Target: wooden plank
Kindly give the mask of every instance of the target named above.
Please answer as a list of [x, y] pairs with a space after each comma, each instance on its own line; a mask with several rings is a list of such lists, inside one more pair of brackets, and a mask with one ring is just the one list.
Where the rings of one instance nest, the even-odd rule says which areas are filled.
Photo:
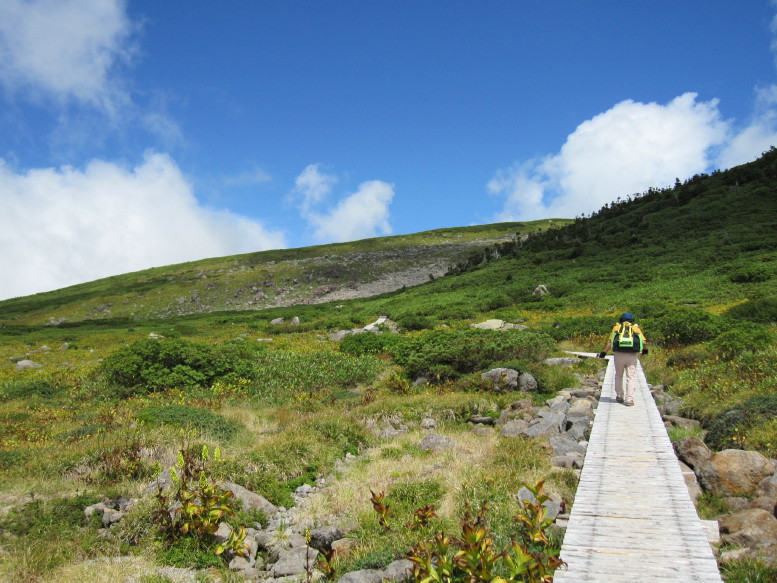
[[561, 558], [567, 562], [567, 568], [557, 570], [554, 580], [558, 583], [610, 583], [678, 581], [720, 583], [721, 579], [714, 556], [687, 490], [680, 467], [641, 368], [637, 372], [638, 383], [634, 407], [625, 407], [614, 400], [614, 365], [610, 359], [574, 502], [561, 551]]

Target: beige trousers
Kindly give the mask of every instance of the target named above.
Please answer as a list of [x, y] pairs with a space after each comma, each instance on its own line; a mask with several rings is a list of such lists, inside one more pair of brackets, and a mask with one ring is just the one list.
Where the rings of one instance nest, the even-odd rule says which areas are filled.
[[[616, 397], [624, 398], [624, 402], [633, 402], [636, 385], [636, 367], [638, 360], [638, 353], [632, 352], [619, 352], [615, 351], [614, 356], [615, 374], [614, 385]], [[625, 374], [625, 396], [623, 384]]]

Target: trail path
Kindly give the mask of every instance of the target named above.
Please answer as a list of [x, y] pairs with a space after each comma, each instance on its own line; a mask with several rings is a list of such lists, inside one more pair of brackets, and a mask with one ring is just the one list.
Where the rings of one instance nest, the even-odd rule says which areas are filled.
[[576, 495], [560, 555], [568, 565], [567, 570], [559, 569], [554, 578], [555, 583], [696, 582], [722, 582], [719, 571], [706, 535], [689, 495], [675, 454], [658, 410], [649, 390], [642, 368], [638, 367], [635, 406], [627, 407], [615, 401], [614, 382], [614, 362], [610, 359]]

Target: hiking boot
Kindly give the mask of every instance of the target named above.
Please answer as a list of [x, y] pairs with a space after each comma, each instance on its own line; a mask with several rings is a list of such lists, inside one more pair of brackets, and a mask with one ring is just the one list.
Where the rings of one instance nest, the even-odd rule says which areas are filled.
[[623, 397], [619, 396], [616, 396], [616, 402], [619, 403], [623, 403], [624, 401]]
[[625, 404], [625, 406], [629, 407], [634, 406], [634, 402], [632, 401], [626, 401]]

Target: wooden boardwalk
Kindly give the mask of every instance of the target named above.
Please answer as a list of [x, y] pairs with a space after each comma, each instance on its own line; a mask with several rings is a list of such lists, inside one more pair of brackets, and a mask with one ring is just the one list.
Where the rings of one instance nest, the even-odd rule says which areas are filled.
[[635, 406], [627, 407], [615, 401], [613, 360], [610, 359], [576, 495], [561, 551], [561, 557], [569, 566], [556, 570], [554, 582], [559, 583], [593, 582], [597, 583], [622, 582], [722, 582], [715, 558], [689, 495], [676, 457], [659, 413], [650, 393], [642, 368], [638, 367]]

